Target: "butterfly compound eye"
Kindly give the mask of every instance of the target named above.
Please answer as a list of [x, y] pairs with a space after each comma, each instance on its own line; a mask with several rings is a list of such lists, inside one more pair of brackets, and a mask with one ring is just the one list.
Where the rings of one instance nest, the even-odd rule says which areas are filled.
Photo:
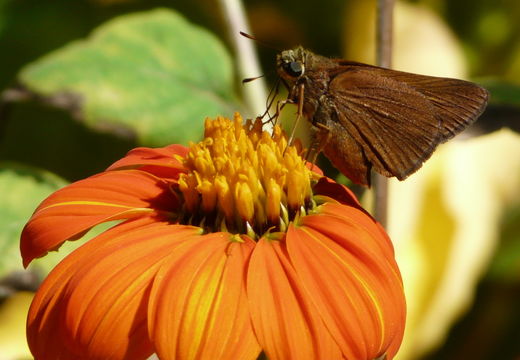
[[302, 63], [297, 61], [289, 61], [291, 62], [284, 63], [283, 66], [284, 69], [287, 74], [292, 77], [300, 77], [304, 72], [304, 68]]

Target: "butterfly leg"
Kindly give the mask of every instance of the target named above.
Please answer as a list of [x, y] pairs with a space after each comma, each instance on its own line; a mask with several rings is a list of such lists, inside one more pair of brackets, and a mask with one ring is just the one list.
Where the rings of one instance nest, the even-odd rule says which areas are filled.
[[274, 120], [275, 124], [276, 124], [280, 115], [282, 110], [286, 104], [293, 104], [294, 102], [290, 99], [284, 99], [286, 100], [281, 100], [277, 102], [276, 112], [273, 116], [269, 118], [269, 121]]
[[262, 119], [268, 115], [268, 119], [262, 124], [264, 125], [270, 122], [273, 122], [274, 117], [271, 116], [269, 112], [279, 92], [279, 88], [280, 80], [279, 78], [271, 89], [266, 100], [266, 109], [264, 113], [260, 116], [258, 116]]
[[[304, 89], [304, 85], [302, 82], [298, 87], [297, 105], [298, 105], [297, 115], [292, 128], [290, 136], [288, 142], [289, 146], [293, 142], [296, 129], [300, 120], [303, 116], [303, 109]], [[295, 102], [290, 96], [287, 100], [291, 99], [292, 103], [296, 103]]]
[[322, 150], [329, 141], [331, 136], [330, 128], [323, 124], [316, 121], [312, 129], [313, 134], [312, 135], [313, 140], [306, 156], [307, 162], [310, 158], [311, 163], [314, 165], [316, 162], [317, 157]]

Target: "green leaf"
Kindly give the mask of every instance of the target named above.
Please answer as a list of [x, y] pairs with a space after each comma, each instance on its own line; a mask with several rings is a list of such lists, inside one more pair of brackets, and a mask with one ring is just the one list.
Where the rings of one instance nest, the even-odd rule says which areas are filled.
[[490, 102], [495, 104], [506, 105], [520, 106], [520, 85], [502, 81], [496, 80], [491, 80], [487, 81], [483, 81], [482, 83], [484, 87], [490, 91]]
[[520, 283], [520, 209], [520, 205], [517, 198], [517, 202], [514, 206], [507, 208], [504, 212], [504, 216], [502, 220], [500, 232], [500, 241], [488, 273], [488, 278], [495, 281], [508, 282], [514, 284]]
[[21, 71], [19, 79], [23, 85], [47, 102], [70, 109], [74, 113], [79, 113], [87, 126], [112, 132], [132, 130], [140, 143], [151, 147], [176, 142], [185, 143], [189, 140], [196, 141], [201, 137], [204, 117], [220, 115], [231, 116], [234, 111], [240, 110], [233, 86], [233, 69], [230, 57], [218, 39], [207, 31], [190, 23], [178, 14], [165, 8], [152, 11], [121, 16], [110, 21], [96, 29], [88, 39], [74, 42], [42, 58]]
[[19, 241], [21, 232], [25, 224], [39, 203], [52, 192], [65, 185], [65, 181], [48, 172], [43, 171], [10, 163], [0, 163], [0, 192], [1, 196], [0, 205], [0, 278], [11, 271], [22, 268], [22, 262], [19, 250]]
[[[35, 168], [14, 163], [1, 162], [0, 167], [0, 193], [2, 197], [0, 201], [0, 278], [8, 274], [12, 271], [22, 269], [22, 261], [19, 248], [20, 236], [23, 228], [40, 202], [55, 191], [67, 185], [66, 181], [49, 172]], [[48, 273], [67, 255], [90, 239], [118, 223], [118, 220], [97, 225], [79, 240], [65, 242], [57, 251], [51, 251], [47, 255], [32, 262], [30, 268], [44, 275]]]
[[111, 163], [124, 156], [128, 150], [137, 146], [135, 139], [130, 139], [111, 133], [102, 133], [86, 127], [76, 121], [62, 109], [49, 107], [39, 103], [31, 102], [12, 104], [9, 110], [9, 120], [4, 122], [2, 129], [2, 136], [0, 142], [0, 159], [21, 163], [50, 171], [70, 181], [75, 181], [105, 170]]

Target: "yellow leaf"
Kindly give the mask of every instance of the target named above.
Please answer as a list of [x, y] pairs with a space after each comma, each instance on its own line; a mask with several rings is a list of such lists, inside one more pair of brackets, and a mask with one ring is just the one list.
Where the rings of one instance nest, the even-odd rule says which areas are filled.
[[392, 181], [390, 187], [388, 230], [396, 246], [396, 256], [402, 272], [408, 304], [408, 319], [404, 342], [397, 358], [401, 360], [415, 358], [441, 343], [451, 325], [471, 304], [477, 282], [487, 267], [498, 240], [498, 232], [504, 209], [513, 202], [520, 202], [520, 136], [509, 130], [501, 130], [491, 134], [461, 141], [453, 141], [440, 147], [433, 157], [419, 171], [404, 182]]
[[0, 307], [0, 360], [18, 360], [33, 359], [26, 342], [25, 329], [26, 319], [29, 307], [33, 297], [33, 293], [27, 292], [19, 292], [8, 298]]
[[[395, 5], [394, 18], [393, 68], [404, 71], [429, 75], [448, 77], [465, 78], [467, 69], [463, 51], [455, 36], [446, 23], [432, 10], [420, 5], [397, 1]], [[375, 64], [375, 24], [376, 0], [352, 0], [347, 7], [344, 22], [344, 52], [345, 58], [371, 64]]]

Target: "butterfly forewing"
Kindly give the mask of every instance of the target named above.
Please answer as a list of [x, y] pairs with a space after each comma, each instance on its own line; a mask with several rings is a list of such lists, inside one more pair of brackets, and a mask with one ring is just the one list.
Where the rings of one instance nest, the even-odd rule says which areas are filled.
[[483, 112], [486, 106], [489, 95], [487, 90], [471, 82], [456, 79], [435, 77], [377, 68], [381, 75], [406, 84], [426, 96], [436, 110], [435, 115], [441, 119], [442, 128], [441, 129], [444, 139], [447, 140], [457, 134], [477, 119], [479, 115]]
[[382, 79], [378, 74], [374, 74], [371, 69], [357, 68], [350, 71], [342, 72], [331, 81], [329, 91], [336, 105], [338, 119], [340, 124], [351, 131], [355, 127], [357, 135], [355, 138], [363, 150], [367, 159], [371, 163], [375, 170], [387, 176], [395, 176], [399, 179], [403, 179], [418, 168], [421, 162], [425, 160], [439, 141], [441, 124], [434, 115], [434, 109], [432, 105], [424, 95], [403, 83], [389, 78]]

